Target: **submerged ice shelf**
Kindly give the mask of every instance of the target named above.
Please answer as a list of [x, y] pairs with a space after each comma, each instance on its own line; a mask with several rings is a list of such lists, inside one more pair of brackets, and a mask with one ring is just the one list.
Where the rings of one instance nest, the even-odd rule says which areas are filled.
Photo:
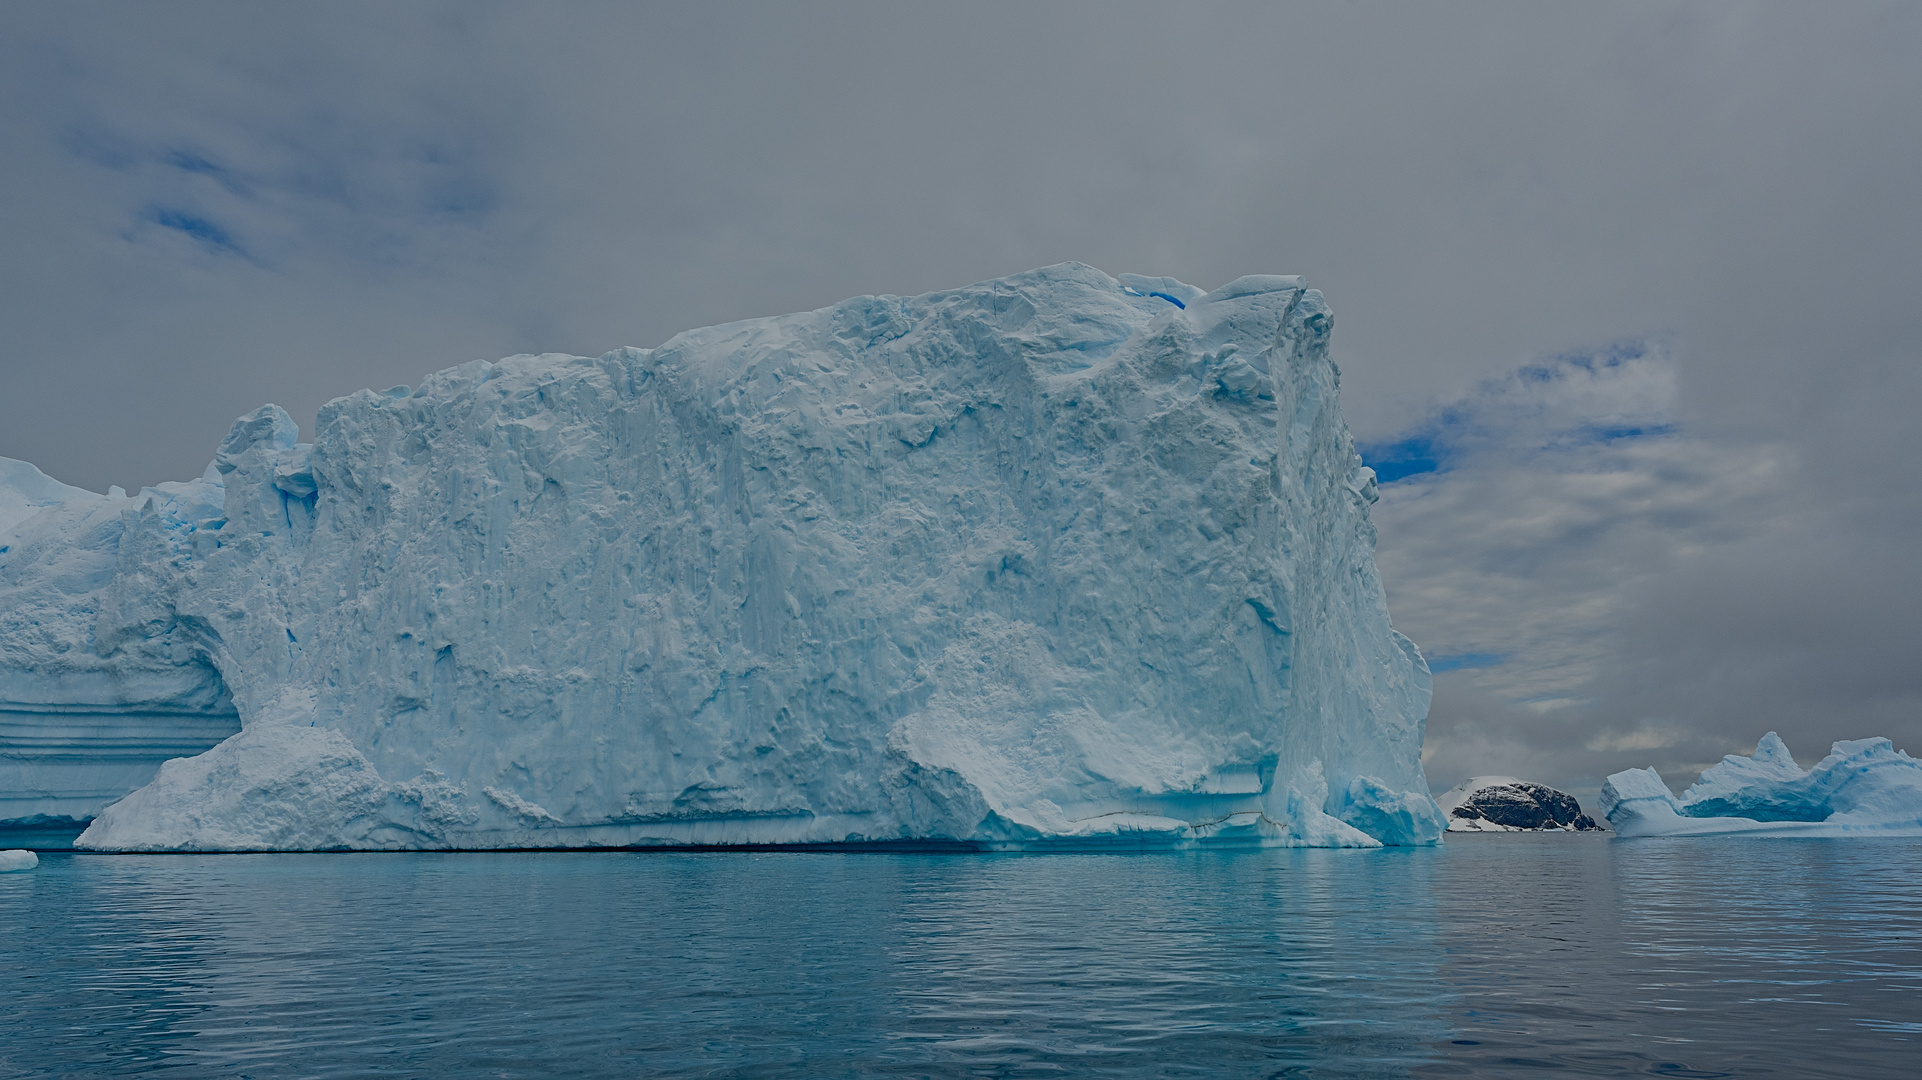
[[23, 481], [0, 530], [0, 690], [49, 714], [108, 695], [154, 739], [207, 740], [230, 714], [239, 734], [161, 766], [151, 782], [101, 810], [80, 845], [115, 850], [464, 848], [949, 841], [987, 847], [1434, 843], [1445, 827], [1418, 764], [1430, 679], [1416, 647], [1391, 629], [1373, 558], [1373, 484], [1340, 419], [1328, 307], [1296, 277], [1250, 276], [1215, 291], [1066, 264], [923, 297], [862, 297], [818, 311], [690, 331], [654, 349], [474, 362], [383, 393], [362, 391], [323, 407], [312, 444], [272, 405], [237, 421], [205, 476], [116, 499]]
[[1750, 757], [1730, 755], [1705, 771], [1678, 800], [1653, 769], [1630, 770], [1610, 775], [1602, 791], [1602, 808], [1611, 825], [1623, 836], [1738, 834], [1756, 836], [1922, 835], [1922, 763], [1895, 749], [1886, 737], [1834, 742], [1829, 755], [1807, 771], [1800, 768], [1777, 733], [1768, 732]]

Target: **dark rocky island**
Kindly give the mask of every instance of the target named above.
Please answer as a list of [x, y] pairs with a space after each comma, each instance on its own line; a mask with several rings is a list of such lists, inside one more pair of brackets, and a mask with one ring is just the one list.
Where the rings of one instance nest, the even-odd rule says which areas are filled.
[[1459, 785], [1436, 800], [1449, 818], [1449, 831], [1590, 831], [1602, 829], [1594, 819], [1583, 812], [1576, 798], [1548, 786], [1507, 777], [1476, 777]]

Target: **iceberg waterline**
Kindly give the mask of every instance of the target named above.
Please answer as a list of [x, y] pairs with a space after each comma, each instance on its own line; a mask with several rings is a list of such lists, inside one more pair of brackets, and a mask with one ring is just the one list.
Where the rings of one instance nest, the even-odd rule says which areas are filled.
[[1771, 731], [1762, 738], [1752, 756], [1729, 755], [1706, 771], [1677, 799], [1653, 769], [1626, 770], [1609, 776], [1602, 790], [1602, 808], [1611, 825], [1623, 836], [1684, 836], [1730, 834], [1766, 836], [1922, 835], [1922, 764], [1884, 738], [1836, 741], [1829, 755], [1809, 770], [1801, 769], [1780, 737]]
[[1430, 682], [1418, 649], [1392, 629], [1373, 559], [1373, 483], [1341, 420], [1326, 303], [1296, 277], [1250, 276], [1215, 291], [1066, 264], [923, 297], [862, 297], [818, 311], [688, 331], [656, 349], [471, 363], [383, 393], [362, 391], [323, 407], [312, 444], [272, 405], [237, 421], [205, 476], [118, 500], [83, 494], [46, 504], [0, 540], [0, 697], [40, 708], [177, 706], [199, 718], [233, 712], [240, 730], [102, 810], [78, 843], [108, 851], [471, 848], [949, 841], [984, 847], [1434, 843], [1445, 827], [1418, 764]]

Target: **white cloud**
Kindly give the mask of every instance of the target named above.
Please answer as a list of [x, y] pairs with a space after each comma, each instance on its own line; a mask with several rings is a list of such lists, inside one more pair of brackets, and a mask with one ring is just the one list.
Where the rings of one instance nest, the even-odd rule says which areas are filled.
[[[1439, 674], [1430, 773], [1439, 784], [1480, 773], [1525, 773], [1527, 764], [1555, 769], [1555, 780], [1580, 784], [1591, 755], [1664, 748], [1678, 741], [1619, 709], [1610, 679], [1626, 662], [1624, 632], [1648, 588], [1770, 526], [1785, 490], [1793, 451], [1781, 444], [1718, 440], [1692, 433], [1677, 410], [1677, 367], [1661, 342], [1635, 342], [1522, 367], [1435, 408], [1428, 420], [1398, 438], [1362, 447], [1363, 457], [1389, 477], [1375, 514], [1382, 535], [1378, 554], [1396, 624], [1419, 643]], [[1544, 747], [1568, 747], [1553, 761], [1538, 760]]]
[[[274, 400], [306, 422], [328, 398], [480, 357], [655, 344], [690, 326], [809, 308], [865, 292], [916, 293], [1068, 259], [1216, 285], [1248, 272], [1306, 273], [1338, 311], [1344, 406], [1358, 433], [1436, 467], [1385, 485], [1381, 552], [1396, 617], [1438, 661], [1431, 767], [1588, 784], [1621, 765], [1707, 762], [1774, 726], [1805, 756], [1831, 738], [1877, 732], [1922, 747], [1922, 488], [1912, 464], [1922, 404], [1922, 203], [1913, 192], [1922, 145], [1922, 6], [1200, 5], [1176, 20], [1153, 3], [1030, 6], [1013, 15], [965, 5], [878, 8], [836, 5], [543, 7], [460, 4], [175, 4], [0, 6], [0, 199], [1, 451], [95, 490], [197, 475], [233, 417]], [[1664, 339], [1517, 368], [1525, 358], [1654, 330]], [[1676, 733], [1664, 748], [1600, 750], [1643, 730]]]

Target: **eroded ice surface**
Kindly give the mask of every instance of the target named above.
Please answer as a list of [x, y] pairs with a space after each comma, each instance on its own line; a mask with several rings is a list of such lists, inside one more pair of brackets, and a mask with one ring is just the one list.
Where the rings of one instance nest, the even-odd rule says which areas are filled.
[[184, 633], [146, 629], [97, 638], [101, 605], [123, 592], [108, 588], [121, 570], [121, 541], [147, 499], [157, 511], [193, 520], [218, 514], [222, 494], [217, 475], [187, 484], [166, 484], [131, 499], [118, 489], [105, 496], [59, 483], [27, 463], [0, 457], [0, 836], [37, 843], [56, 836], [62, 845], [103, 807], [151, 780], [166, 759], [205, 751], [240, 730], [240, 720], [217, 670]]
[[1763, 736], [1752, 756], [1729, 755], [1707, 770], [1678, 800], [1653, 769], [1631, 770], [1610, 775], [1602, 790], [1602, 807], [1610, 823], [1622, 836], [1735, 834], [1781, 836], [1922, 835], [1922, 764], [1881, 738], [1834, 742], [1830, 754], [1809, 770], [1801, 770], [1776, 732]]
[[1067, 264], [919, 298], [863, 297], [814, 312], [692, 330], [655, 349], [474, 362], [386, 392], [362, 391], [323, 408], [312, 444], [272, 405], [236, 422], [205, 477], [117, 501], [91, 495], [38, 511], [0, 564], [0, 638], [0, 677], [44, 689], [109, 677], [144, 701], [235, 712], [243, 730], [205, 753], [166, 763], [153, 781], [101, 813], [80, 843], [103, 849], [217, 850], [789, 843], [943, 839], [993, 846], [1226, 843], [1433, 843], [1444, 828], [1418, 766], [1430, 679], [1416, 648], [1391, 629], [1373, 559], [1373, 477], [1356, 456], [1339, 412], [1327, 306], [1297, 278], [1256, 275], [1214, 291]]

